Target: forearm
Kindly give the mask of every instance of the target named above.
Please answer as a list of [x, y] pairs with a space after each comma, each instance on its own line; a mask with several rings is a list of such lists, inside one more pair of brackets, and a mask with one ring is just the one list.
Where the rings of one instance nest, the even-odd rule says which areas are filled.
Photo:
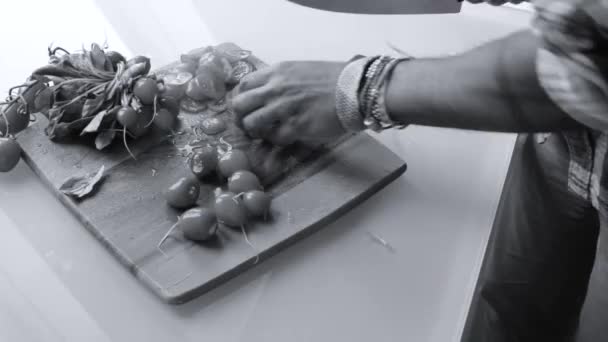
[[395, 121], [421, 125], [492, 131], [517, 132], [553, 131], [574, 127], [578, 124], [555, 105], [548, 97], [539, 83], [535, 69], [536, 52], [540, 43], [531, 32], [520, 32], [497, 41], [492, 42], [458, 56], [438, 59], [422, 59], [402, 62], [394, 70], [387, 88], [386, 99], [387, 110]]

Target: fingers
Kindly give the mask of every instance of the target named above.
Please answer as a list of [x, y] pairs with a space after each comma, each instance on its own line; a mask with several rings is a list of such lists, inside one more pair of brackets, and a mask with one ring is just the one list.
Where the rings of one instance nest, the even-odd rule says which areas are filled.
[[242, 126], [249, 134], [255, 137], [263, 137], [276, 128], [283, 121], [288, 117], [286, 109], [282, 102], [274, 102], [259, 108], [246, 114], [242, 120]]
[[267, 67], [266, 69], [259, 70], [248, 74], [243, 77], [238, 84], [235, 89], [236, 93], [240, 93], [260, 87], [268, 83], [269, 79], [271, 75]]
[[241, 93], [237, 93], [231, 101], [231, 105], [232, 109], [239, 120], [250, 113], [264, 106], [272, 90], [266, 86], [262, 86], [264, 87], [255, 88]]
[[296, 133], [294, 127], [290, 124], [285, 123], [278, 126], [278, 127], [265, 137], [265, 139], [271, 142], [275, 145], [280, 146], [287, 146], [293, 144], [297, 139]]

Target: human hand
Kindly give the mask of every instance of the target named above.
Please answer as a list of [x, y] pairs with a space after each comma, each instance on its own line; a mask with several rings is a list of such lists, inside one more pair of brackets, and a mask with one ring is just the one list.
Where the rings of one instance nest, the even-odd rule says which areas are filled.
[[303, 61], [301, 62], [283, 62], [247, 75], [241, 81], [232, 100], [232, 107], [241, 125], [247, 133], [256, 138], [262, 138], [280, 146], [288, 145], [297, 141], [312, 144], [328, 142], [342, 136], [345, 132], [336, 114], [335, 101], [335, 92], [339, 75], [347, 63], [340, 62]]

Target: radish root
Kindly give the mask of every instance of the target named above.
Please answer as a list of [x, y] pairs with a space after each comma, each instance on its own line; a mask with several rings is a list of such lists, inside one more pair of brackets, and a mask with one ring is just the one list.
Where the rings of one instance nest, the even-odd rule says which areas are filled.
[[143, 127], [149, 127], [153, 122], [157, 115], [157, 96], [159, 95], [155, 95], [153, 102], [153, 114], [152, 118], [149, 123], [148, 123]]
[[260, 260], [259, 251], [250, 241], [247, 234], [245, 227], [245, 225], [241, 225], [241, 230], [243, 234], [244, 238], [246, 242], [256, 253], [256, 258], [254, 262], [254, 264], [257, 264], [259, 261]]
[[130, 155], [134, 160], [138, 160], [137, 159], [132, 152], [129, 147], [127, 141], [127, 128], [125, 127], [123, 127], [123, 142], [126, 149]]
[[162, 238], [157, 245], [157, 248], [162, 252], [166, 255], [162, 249], [161, 247], [164, 242], [168, 239], [173, 231], [177, 228], [179, 222], [179, 218], [178, 220], [167, 232]]

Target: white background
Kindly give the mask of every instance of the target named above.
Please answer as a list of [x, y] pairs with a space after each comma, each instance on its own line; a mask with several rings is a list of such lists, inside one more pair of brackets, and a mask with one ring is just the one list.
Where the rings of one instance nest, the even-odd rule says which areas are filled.
[[[378, 138], [406, 160], [410, 167], [407, 174], [376, 196], [326, 229], [215, 291], [182, 307], [165, 306], [143, 288], [54, 198], [23, 163], [11, 174], [0, 175], [0, 224], [3, 246], [0, 250], [0, 341], [9, 341], [323, 341], [457, 341], [462, 328], [509, 161], [514, 136], [416, 127], [384, 134]], [[163, 1], [22, 0], [3, 5], [0, 65], [0, 90], [21, 82], [32, 69], [46, 62], [46, 47], [51, 42], [70, 49], [107, 39], [111, 47], [127, 54], [148, 54], [157, 66], [173, 60], [181, 52], [217, 41], [233, 40], [271, 62], [286, 59], [345, 59], [356, 53], [385, 52], [387, 40], [418, 56], [433, 56], [462, 51], [525, 26], [530, 18], [526, 12], [469, 5], [459, 16], [365, 17], [323, 13], [294, 7], [281, 0]], [[370, 230], [391, 243], [397, 252], [392, 254], [369, 238]]]

